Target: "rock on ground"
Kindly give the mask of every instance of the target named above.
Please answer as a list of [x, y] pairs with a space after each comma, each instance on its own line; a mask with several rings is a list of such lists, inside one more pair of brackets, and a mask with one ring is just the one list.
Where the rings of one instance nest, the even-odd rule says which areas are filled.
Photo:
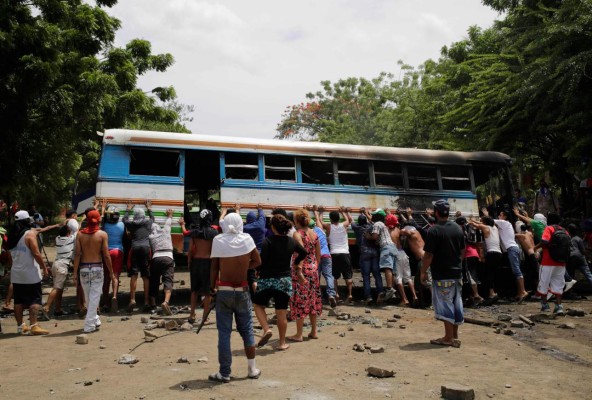
[[367, 374], [370, 376], [381, 378], [394, 377], [395, 373], [393, 370], [389, 370], [375, 366], [369, 366], [366, 370]]
[[441, 394], [442, 398], [449, 400], [474, 400], [475, 396], [474, 389], [469, 387], [457, 384], [447, 384], [441, 386]]

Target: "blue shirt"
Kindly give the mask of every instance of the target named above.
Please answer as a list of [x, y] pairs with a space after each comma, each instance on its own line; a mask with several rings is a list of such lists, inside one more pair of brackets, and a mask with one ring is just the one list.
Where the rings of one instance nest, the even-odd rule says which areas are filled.
[[314, 231], [317, 235], [319, 240], [321, 251], [321, 256], [330, 256], [330, 252], [325, 232], [320, 228], [318, 226], [314, 226]]
[[125, 229], [123, 222], [119, 221], [117, 223], [113, 223], [105, 222], [103, 229], [108, 235], [108, 246], [109, 250], [116, 249], [120, 249], [123, 253], [123, 236]]

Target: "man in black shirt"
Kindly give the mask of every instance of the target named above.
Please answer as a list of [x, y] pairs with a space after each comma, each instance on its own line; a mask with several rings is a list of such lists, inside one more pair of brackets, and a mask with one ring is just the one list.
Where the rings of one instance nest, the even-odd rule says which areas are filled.
[[424, 254], [421, 271], [421, 281], [425, 282], [427, 278], [427, 271], [431, 266], [432, 282], [432, 291], [433, 305], [436, 319], [443, 321], [445, 330], [445, 337], [431, 340], [430, 343], [437, 345], [460, 347], [460, 342], [458, 338], [458, 325], [463, 324], [462, 287], [462, 259], [465, 245], [463, 232], [457, 224], [448, 220], [449, 212], [449, 203], [445, 200], [439, 200], [433, 203], [437, 223], [429, 229], [425, 241]]

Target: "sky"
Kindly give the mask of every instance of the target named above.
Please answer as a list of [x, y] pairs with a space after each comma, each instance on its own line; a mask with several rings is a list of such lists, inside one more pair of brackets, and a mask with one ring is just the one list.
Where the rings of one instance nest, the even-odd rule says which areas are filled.
[[199, 0], [121, 0], [108, 12], [123, 22], [116, 38], [116, 45], [123, 46], [131, 39], [138, 38], [151, 41], [153, 53], [172, 53], [176, 63], [164, 73], [148, 73], [140, 79], [139, 86], [146, 91], [158, 86], [175, 86], [179, 102], [194, 106], [193, 121], [186, 124], [192, 133], [259, 138], [273, 138], [286, 107], [306, 101], [305, 94], [321, 89], [320, 82], [326, 80], [334, 82], [351, 77], [375, 78], [382, 72], [399, 73], [397, 60], [416, 66], [428, 59], [437, 59], [443, 46], [464, 39], [469, 26], [476, 25], [487, 29], [499, 15], [476, 0], [304, 0], [294, 2], [267, 0], [250, 1], [242, 0], [203, 1]]

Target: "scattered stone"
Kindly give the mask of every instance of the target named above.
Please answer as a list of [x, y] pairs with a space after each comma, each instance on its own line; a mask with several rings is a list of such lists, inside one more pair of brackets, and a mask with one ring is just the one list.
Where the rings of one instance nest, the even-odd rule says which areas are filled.
[[388, 322], [387, 321], [386, 327], [389, 328], [394, 328], [396, 325], [394, 323]]
[[385, 350], [384, 346], [378, 346], [374, 347], [371, 347], [370, 350], [371, 353], [384, 353], [385, 351]]
[[399, 314], [393, 314], [393, 318], [400, 319], [403, 317]]
[[118, 363], [119, 364], [134, 364], [138, 362], [140, 360], [134, 356], [130, 354], [124, 354], [119, 358]]
[[181, 280], [180, 283], [181, 286], [184, 286], [186, 284], [185, 280]]
[[193, 325], [187, 322], [186, 322], [182, 324], [179, 329], [182, 331], [191, 331], [193, 329]]
[[144, 339], [146, 343], [150, 343], [154, 342], [157, 338], [158, 337], [153, 337], [145, 336]]
[[84, 386], [89, 386], [93, 384], [93, 382], [91, 381], [85, 381], [84, 384]]
[[579, 308], [568, 308], [566, 311], [567, 315], [572, 316], [576, 316], [581, 317], [585, 316], [585, 311]]
[[178, 358], [177, 363], [188, 363], [189, 365], [189, 361], [187, 357], [185, 356], [183, 356]]
[[372, 311], [370, 309], [366, 308], [365, 307], [365, 311], [364, 309], [365, 313], [366, 313], [370, 314]]
[[348, 331], [354, 331], [354, 328], [350, 326], [348, 329]]
[[339, 320], [349, 320], [351, 318], [350, 314], [344, 313], [337, 316], [338, 321]]
[[156, 323], [158, 328], [163, 328], [165, 327], [166, 321], [163, 319], [159, 319], [161, 320], [157, 320]]
[[374, 329], [375, 328], [379, 328], [378, 329], [382, 328], [382, 324], [380, 322], [376, 322], [372, 325]]
[[403, 324], [398, 327], [401, 329], [406, 329], [406, 325]]
[[506, 383], [505, 388], [512, 388], [512, 385], [511, 384], [507, 384]]
[[149, 323], [145, 325], [144, 329], [147, 330], [152, 330], [157, 328], [158, 327], [157, 323]]
[[512, 316], [508, 314], [500, 314], [497, 319], [499, 320], [497, 321], [503, 321], [505, 322], [510, 321], [512, 320]]
[[150, 322], [150, 318], [145, 316], [142, 316], [140, 320], [140, 322], [145, 324]]
[[365, 348], [364, 344], [354, 344], [353, 349], [355, 351], [360, 352], [364, 352], [365, 350]]
[[499, 327], [495, 329], [495, 333], [498, 334], [502, 333], [501, 332], [501, 327], [500, 329]]
[[540, 349], [544, 351], [550, 350], [549, 349], [549, 347], [547, 346], [541, 346]]
[[567, 329], [576, 329], [575, 324], [571, 323], [565, 323], [560, 325], [559, 324], [558, 328]]
[[151, 332], [148, 330], [144, 330], [144, 333], [145, 337], [157, 338], [159, 336], [152, 332]]
[[330, 309], [328, 313], [328, 316], [339, 316], [339, 315], [335, 309]]
[[141, 397], [140, 395], [138, 399], [141, 400], [143, 400], [147, 397], [145, 395], [141, 395]]
[[366, 370], [367, 374], [374, 377], [381, 378], [394, 377], [395, 373], [393, 370], [389, 370], [374, 366], [369, 366]]
[[516, 332], [511, 329], [504, 329], [503, 334], [504, 332], [504, 336], [505, 335], [511, 336], [515, 334], [515, 333]]
[[523, 321], [517, 320], [512, 320], [511, 323], [511, 327], [516, 328], [523, 328], [525, 327], [525, 323]]
[[125, 316], [121, 318], [121, 321], [127, 321], [131, 319], [129, 316]]
[[168, 332], [169, 331], [177, 329], [178, 325], [176, 321], [174, 320], [170, 320], [165, 322], [165, 328]]
[[99, 348], [101, 349], [105, 349], [108, 347], [105, 345], [100, 345]]
[[519, 319], [525, 323], [530, 326], [533, 326], [534, 324], [535, 323], [528, 318], [522, 315], [519, 315]]
[[388, 321], [387, 322], [395, 323], [399, 321], [395, 318], [390, 318], [386, 320]]
[[469, 387], [457, 384], [447, 384], [441, 386], [441, 397], [448, 400], [474, 400], [475, 396], [474, 389]]
[[197, 359], [198, 364], [199, 363], [207, 363], [209, 361], [207, 356], [204, 356]]
[[338, 335], [341, 337], [345, 337], [346, 336], [345, 332], [343, 332]]
[[492, 398], [496, 395], [489, 393], [488, 392], [487, 397]]
[[76, 344], [88, 344], [88, 338], [87, 334], [81, 334], [76, 336]]

